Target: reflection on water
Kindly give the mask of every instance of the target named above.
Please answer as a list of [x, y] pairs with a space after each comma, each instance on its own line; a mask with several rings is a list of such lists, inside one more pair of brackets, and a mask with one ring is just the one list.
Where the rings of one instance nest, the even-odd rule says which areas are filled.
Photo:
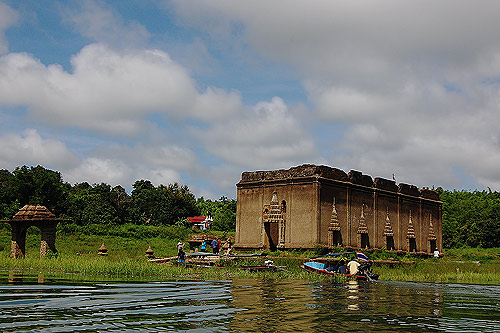
[[44, 275], [24, 276], [14, 271], [0, 276], [0, 331], [17, 331], [52, 332], [81, 331], [85, 332], [108, 331], [122, 332], [129, 331], [192, 331], [269, 332], [296, 331], [328, 332], [345, 331], [415, 331], [419, 332], [440, 331], [479, 331], [492, 332], [500, 328], [500, 286], [486, 286], [426, 284], [415, 283], [361, 282], [352, 281], [311, 283], [306, 281], [243, 280], [225, 281], [180, 281], [121, 283], [66, 283], [60, 280], [48, 279]]

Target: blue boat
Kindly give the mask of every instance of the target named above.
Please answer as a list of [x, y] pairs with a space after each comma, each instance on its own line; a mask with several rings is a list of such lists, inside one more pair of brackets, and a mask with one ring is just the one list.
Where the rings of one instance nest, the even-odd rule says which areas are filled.
[[312, 259], [328, 257], [341, 256], [348, 254], [356, 254], [357, 257], [362, 263], [359, 265], [358, 270], [355, 274], [350, 274], [349, 270], [345, 264], [343, 265], [338, 263], [333, 265], [329, 263], [327, 264], [321, 262], [313, 261], [307, 262], [302, 265], [303, 269], [321, 274], [324, 274], [342, 277], [349, 279], [362, 280], [366, 280], [370, 281], [379, 279], [379, 275], [371, 272], [371, 265], [368, 261], [368, 257], [362, 252], [357, 251], [353, 252], [336, 253], [328, 254], [324, 256], [313, 258]]

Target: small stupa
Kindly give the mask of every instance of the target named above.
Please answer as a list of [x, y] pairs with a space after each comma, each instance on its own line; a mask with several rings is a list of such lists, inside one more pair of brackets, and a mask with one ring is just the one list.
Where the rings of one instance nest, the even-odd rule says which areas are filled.
[[107, 252], [108, 250], [105, 245], [104, 242], [103, 242], [101, 246], [98, 250], [98, 255], [107, 255]]
[[144, 255], [148, 258], [154, 258], [154, 252], [151, 247], [151, 246], [150, 244], [147, 250], [146, 251], [146, 255]]

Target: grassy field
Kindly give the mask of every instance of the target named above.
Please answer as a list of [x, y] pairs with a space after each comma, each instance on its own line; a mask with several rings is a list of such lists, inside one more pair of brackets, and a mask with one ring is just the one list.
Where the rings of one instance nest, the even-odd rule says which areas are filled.
[[[208, 279], [222, 280], [246, 278], [301, 279], [316, 280], [330, 278], [305, 271], [299, 267], [309, 257], [317, 255], [314, 251], [301, 252], [297, 251], [269, 253], [268, 257], [225, 262], [223, 267], [201, 267], [189, 268], [181, 266], [150, 263], [145, 256], [146, 249], [151, 246], [156, 257], [168, 257], [176, 255], [176, 244], [180, 239], [173, 237], [143, 237], [139, 238], [118, 236], [111, 233], [98, 235], [83, 235], [59, 234], [56, 244], [58, 251], [57, 257], [39, 258], [40, 236], [36, 229], [30, 228], [26, 242], [26, 257], [18, 260], [10, 258], [10, 231], [4, 228], [0, 232], [0, 269], [10, 274], [22, 272], [26, 274], [42, 274], [46, 276], [63, 276], [67, 279], [101, 281], [121, 279], [125, 280]], [[373, 272], [380, 274], [380, 280], [427, 282], [436, 283], [500, 284], [500, 249], [477, 249], [466, 248], [446, 250], [444, 258], [417, 258], [407, 255], [398, 257], [393, 254], [384, 252], [368, 253], [371, 259], [385, 260], [390, 257], [403, 263], [394, 265], [373, 265]], [[267, 259], [271, 259], [277, 265], [284, 269], [277, 272], [248, 272], [236, 267], [242, 265], [260, 265]], [[97, 251], [103, 241], [108, 249], [108, 256], [98, 256]], [[403, 264], [410, 261], [414, 263]]]

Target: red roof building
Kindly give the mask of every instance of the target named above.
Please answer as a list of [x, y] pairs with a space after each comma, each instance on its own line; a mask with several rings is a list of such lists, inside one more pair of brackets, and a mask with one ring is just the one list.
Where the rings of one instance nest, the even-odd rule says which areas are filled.
[[212, 225], [213, 220], [211, 216], [209, 215], [207, 216], [201, 216], [187, 217], [188, 220], [191, 224], [193, 228], [198, 228], [202, 230], [210, 229]]

